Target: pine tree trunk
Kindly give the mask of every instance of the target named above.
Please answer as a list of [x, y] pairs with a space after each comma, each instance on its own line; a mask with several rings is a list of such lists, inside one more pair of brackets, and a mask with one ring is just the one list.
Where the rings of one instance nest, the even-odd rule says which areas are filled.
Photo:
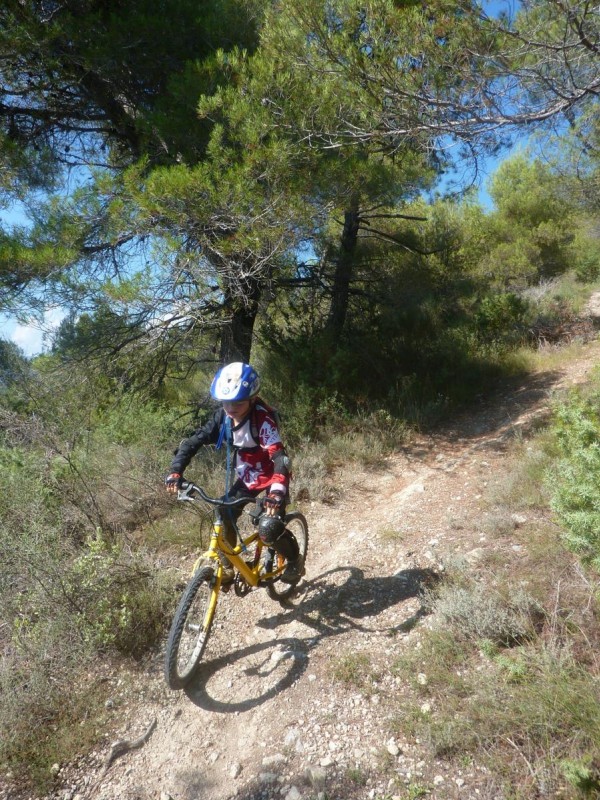
[[229, 363], [235, 361], [242, 361], [249, 364], [251, 354], [254, 326], [258, 312], [261, 293], [260, 286], [255, 281], [250, 295], [243, 298], [226, 296], [224, 304], [225, 314], [229, 317], [221, 333], [220, 354], [221, 363]]
[[327, 323], [327, 329], [335, 338], [342, 333], [345, 323], [348, 309], [350, 287], [353, 276], [356, 248], [359, 226], [359, 214], [358, 199], [354, 198], [351, 204], [351, 208], [344, 212], [344, 224], [336, 266], [333, 280], [331, 305]]

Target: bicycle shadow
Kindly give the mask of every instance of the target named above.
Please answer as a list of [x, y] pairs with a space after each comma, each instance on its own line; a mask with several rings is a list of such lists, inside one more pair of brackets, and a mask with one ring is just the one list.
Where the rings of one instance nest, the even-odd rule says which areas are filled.
[[[227, 713], [241, 713], [264, 703], [292, 685], [308, 667], [309, 653], [328, 637], [340, 635], [351, 629], [367, 633], [383, 630], [390, 635], [410, 632], [427, 613], [423, 606], [391, 626], [370, 627], [365, 621], [378, 616], [394, 606], [415, 598], [421, 598], [424, 592], [439, 580], [439, 576], [431, 569], [408, 569], [391, 576], [365, 578], [362, 570], [355, 567], [340, 567], [328, 571], [302, 584], [296, 604], [286, 603], [286, 612], [264, 617], [256, 622], [257, 627], [274, 631], [288, 624], [303, 625], [308, 629], [306, 635], [292, 635], [250, 645], [208, 660], [201, 663], [196, 678], [186, 690], [186, 695], [198, 707], [214, 712]], [[228, 688], [221, 699], [218, 694], [220, 687], [218, 677], [225, 669], [236, 672], [248, 692], [250, 681], [253, 688], [260, 687], [255, 696], [240, 697], [240, 688]], [[345, 581], [338, 585], [331, 580], [345, 572], [349, 573]]]
[[[298, 639], [291, 637], [253, 644], [202, 663], [194, 680], [185, 690], [189, 700], [199, 707], [213, 712], [230, 713], [238, 713], [249, 710], [268, 701], [293, 684], [307, 667], [306, 651]], [[229, 699], [240, 695], [240, 689], [231, 687], [226, 691], [227, 699], [219, 699], [214, 692], [211, 696], [210, 687], [213, 679], [224, 669], [233, 667], [238, 662], [251, 664], [241, 669], [245, 677], [252, 677], [266, 683], [277, 672], [281, 671], [282, 665], [286, 671], [277, 681], [255, 697], [246, 697], [242, 699]], [[281, 659], [274, 660], [275, 645], [282, 655]], [[257, 662], [253, 657], [261, 653], [265, 656]]]

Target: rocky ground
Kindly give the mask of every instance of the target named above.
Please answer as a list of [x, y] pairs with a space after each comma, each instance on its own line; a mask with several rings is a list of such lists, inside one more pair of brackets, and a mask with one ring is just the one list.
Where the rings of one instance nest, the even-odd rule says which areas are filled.
[[[579, 348], [576, 359], [559, 370], [535, 375], [509, 386], [502, 393], [432, 435], [418, 437], [376, 469], [344, 471], [338, 486], [339, 498], [335, 505], [307, 504], [304, 510], [310, 525], [310, 550], [305, 579], [293, 601], [283, 608], [260, 589], [241, 599], [230, 593], [221, 599], [216, 629], [197, 681], [186, 694], [167, 690], [162, 675], [162, 652], [151, 657], [133, 689], [128, 675], [111, 676], [115, 739], [135, 740], [157, 722], [144, 744], [105, 765], [110, 747], [89, 755], [77, 765], [58, 767], [63, 788], [52, 796], [58, 800], [269, 800], [352, 800], [417, 797], [415, 786], [427, 785], [436, 800], [491, 798], [489, 774], [472, 764], [460, 769], [443, 761], [432, 761], [425, 744], [405, 736], [396, 722], [407, 685], [391, 667], [400, 653], [419, 648], [423, 627], [429, 623], [419, 595], [447, 561], [458, 555], [475, 560], [499, 542], [487, 537], [480, 520], [489, 512], [485, 500], [489, 484], [510, 469], [506, 451], [516, 432], [526, 431], [545, 411], [549, 395], [555, 387], [583, 381], [600, 354], [599, 342], [593, 340]], [[362, 684], [358, 675], [342, 676], [363, 663], [369, 665], [369, 680]], [[411, 678], [418, 682], [427, 680], [426, 665]]]

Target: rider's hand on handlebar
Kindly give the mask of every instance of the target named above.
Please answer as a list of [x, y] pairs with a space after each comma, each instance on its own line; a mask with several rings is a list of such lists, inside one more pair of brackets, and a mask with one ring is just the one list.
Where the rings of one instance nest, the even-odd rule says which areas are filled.
[[270, 492], [264, 499], [265, 512], [267, 516], [274, 516], [279, 514], [284, 501], [285, 496], [283, 492], [276, 490], [277, 491]]
[[169, 493], [177, 493], [180, 487], [182, 479], [182, 475], [178, 473], [172, 473], [165, 478], [165, 482], [166, 488]]

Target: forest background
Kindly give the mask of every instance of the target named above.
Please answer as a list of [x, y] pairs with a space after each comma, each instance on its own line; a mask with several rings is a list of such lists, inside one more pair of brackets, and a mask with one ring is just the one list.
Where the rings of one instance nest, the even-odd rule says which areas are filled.
[[[294, 455], [296, 500], [335, 499], [335, 466], [353, 459], [379, 460], [411, 436], [531, 366], [531, 351], [573, 329], [578, 312], [600, 277], [599, 172], [600, 19], [598, 9], [578, 0], [536, 0], [491, 17], [475, 2], [308, 0], [151, 1], [7, 0], [0, 10], [0, 193], [6, 210], [18, 203], [28, 221], [0, 231], [0, 310], [26, 322], [58, 307], [66, 315], [44, 353], [29, 360], [12, 342], [1, 342], [0, 604], [2, 609], [0, 682], [5, 697], [0, 754], [6, 769], [43, 788], [51, 779], [48, 765], [86, 741], [79, 710], [103, 699], [84, 684], [85, 664], [98, 657], [138, 659], [163, 637], [174, 602], [174, 576], [155, 567], [165, 549], [193, 535], [173, 522], [161, 483], [174, 446], [208, 413], [210, 376], [223, 361], [251, 359], [263, 378], [266, 399], [282, 409], [286, 439]], [[596, 462], [597, 404], [593, 397], [566, 404], [556, 425], [566, 464], [554, 501], [566, 539], [597, 577], [599, 529], [593, 486], [600, 468]], [[481, 208], [474, 188], [482, 162], [525, 135], [532, 148], [502, 162], [489, 187], [494, 210]], [[210, 454], [195, 469], [219, 491]], [[582, 788], [590, 757], [583, 744], [576, 763]]]

